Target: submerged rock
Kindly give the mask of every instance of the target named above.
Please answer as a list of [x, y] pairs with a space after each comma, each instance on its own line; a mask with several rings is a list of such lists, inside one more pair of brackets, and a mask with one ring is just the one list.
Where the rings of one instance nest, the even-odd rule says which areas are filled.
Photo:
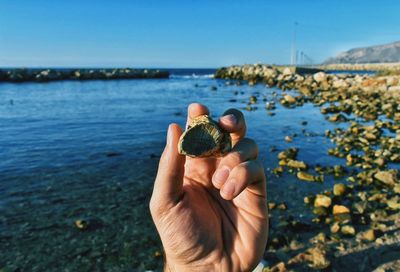
[[288, 142], [289, 143], [293, 141], [293, 137], [291, 136], [285, 136], [285, 138], [284, 138], [286, 142]]
[[345, 225], [341, 227], [341, 233], [345, 235], [352, 236], [354, 236], [356, 232], [354, 227], [350, 225]]
[[299, 171], [298, 173], [297, 171], [297, 178], [301, 180], [312, 182], [323, 182], [323, 176], [315, 176], [303, 171]]
[[339, 184], [335, 184], [333, 188], [333, 192], [335, 196], [341, 196], [345, 194], [347, 189], [346, 185], [345, 185], [342, 183], [337, 183]]
[[292, 168], [303, 169], [307, 169], [308, 167], [306, 163], [302, 161], [293, 160], [289, 159], [287, 162], [287, 166]]
[[333, 208], [333, 215], [343, 214], [350, 213], [349, 207], [348, 209], [346, 206], [340, 205], [334, 205]]
[[320, 194], [317, 194], [314, 202], [314, 206], [317, 207], [323, 207], [327, 208], [331, 206], [332, 202], [331, 198], [328, 197], [328, 196]]
[[359, 232], [358, 238], [359, 236], [359, 239], [367, 241], [374, 241], [376, 238], [375, 230], [371, 229], [368, 230], [360, 233]]

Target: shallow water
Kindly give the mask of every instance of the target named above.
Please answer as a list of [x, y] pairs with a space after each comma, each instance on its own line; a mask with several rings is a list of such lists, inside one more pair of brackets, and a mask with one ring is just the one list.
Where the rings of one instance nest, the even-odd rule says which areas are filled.
[[[266, 169], [268, 180], [268, 197], [275, 202], [286, 202], [291, 214], [308, 219], [308, 210], [304, 208], [303, 196], [332, 186], [333, 180], [328, 177], [324, 184], [304, 183], [288, 173], [277, 179], [269, 170], [277, 166], [277, 152], [289, 147], [300, 147], [299, 158], [312, 164], [331, 165], [344, 161], [327, 156], [327, 149], [332, 145], [323, 134], [326, 129], [338, 126], [327, 122], [317, 108], [310, 104], [292, 109], [284, 108], [277, 103], [276, 116], [269, 116], [264, 108], [265, 100], [270, 101], [276, 100], [272, 93], [281, 91], [261, 85], [250, 86], [227, 86], [223, 80], [215, 80], [209, 77], [210, 71], [178, 71], [171, 79], [150, 80], [68, 81], [45, 83], [0, 84], [0, 268], [12, 271], [18, 268], [31, 271], [77, 271], [88, 271], [99, 270], [116, 271], [156, 269], [161, 267], [162, 259], [157, 253], [161, 247], [148, 212], [148, 203], [160, 153], [164, 145], [166, 129], [169, 123], [174, 122], [184, 125], [187, 105], [192, 102], [199, 102], [208, 106], [213, 116], [217, 117], [230, 107], [241, 108], [245, 107], [250, 95], [258, 95], [257, 110], [244, 112], [248, 126], [248, 136], [256, 140], [260, 149], [260, 158]], [[92, 222], [90, 230], [80, 231], [74, 225], [74, 221], [83, 218]], [[297, 134], [292, 143], [285, 143], [284, 136]], [[270, 147], [275, 147], [278, 151], [270, 152]], [[211, 90], [210, 86], [218, 86], [216, 91]], [[308, 125], [301, 125], [302, 121], [307, 121]]]

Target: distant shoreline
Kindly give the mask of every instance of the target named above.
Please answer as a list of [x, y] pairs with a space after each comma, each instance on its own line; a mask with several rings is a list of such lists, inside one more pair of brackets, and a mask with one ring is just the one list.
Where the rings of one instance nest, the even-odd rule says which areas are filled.
[[92, 68], [73, 69], [75, 68], [62, 68], [46, 69], [36, 68], [14, 68], [4, 69], [0, 69], [0, 82], [11, 82], [15, 83], [26, 82], [43, 82], [65, 80], [99, 80], [122, 79], [150, 79], [169, 78], [170, 74], [168, 70], [152, 69], [111, 68], [98, 69]]
[[398, 62], [396, 63], [371, 63], [349, 64], [350, 63], [333, 64], [319, 65], [313, 66], [327, 71], [332, 70], [339, 70], [360, 71], [400, 71], [400, 63]]

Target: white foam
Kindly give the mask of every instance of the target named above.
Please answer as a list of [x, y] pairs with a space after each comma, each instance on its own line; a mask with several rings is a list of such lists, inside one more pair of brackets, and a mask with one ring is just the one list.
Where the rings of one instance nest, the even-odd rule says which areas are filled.
[[206, 74], [198, 75], [193, 73], [192, 75], [178, 75], [172, 74], [171, 73], [170, 78], [181, 79], [209, 79], [214, 77], [214, 74]]

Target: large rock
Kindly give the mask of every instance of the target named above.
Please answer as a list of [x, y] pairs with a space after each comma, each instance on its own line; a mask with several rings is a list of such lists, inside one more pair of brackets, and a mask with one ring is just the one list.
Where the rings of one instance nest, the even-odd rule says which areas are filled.
[[333, 215], [342, 214], [350, 213], [349, 207], [348, 209], [346, 206], [340, 205], [334, 205], [333, 208]]
[[331, 206], [332, 202], [331, 198], [328, 197], [328, 196], [320, 194], [318, 194], [315, 199], [314, 204], [315, 207], [323, 207], [327, 208]]
[[347, 189], [346, 185], [345, 185], [342, 183], [337, 183], [339, 184], [335, 184], [333, 188], [333, 192], [335, 196], [341, 196], [345, 194]]
[[397, 180], [396, 174], [390, 171], [378, 171], [374, 176], [376, 179], [385, 184], [392, 187], [396, 186]]
[[313, 78], [314, 80], [319, 83], [324, 82], [327, 80], [327, 74], [323, 72], [319, 72], [315, 74], [314, 73]]
[[283, 98], [285, 102], [288, 102], [286, 103], [291, 104], [296, 103], [296, 100], [293, 96], [289, 95], [285, 95]]
[[302, 161], [293, 160], [289, 159], [287, 163], [287, 166], [292, 168], [303, 169], [307, 169], [308, 167], [306, 163]]
[[283, 69], [282, 73], [284, 76], [288, 76], [293, 75], [293, 71], [288, 67], [287, 67]]

